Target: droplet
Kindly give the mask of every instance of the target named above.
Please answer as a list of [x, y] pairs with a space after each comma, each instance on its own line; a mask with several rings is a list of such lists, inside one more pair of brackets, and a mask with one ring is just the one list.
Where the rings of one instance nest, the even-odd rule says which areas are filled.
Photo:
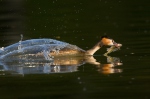
[[79, 84], [82, 84], [82, 82], [79, 82]]
[[83, 90], [84, 91], [88, 90], [84, 87]]
[[133, 80], [136, 78], [131, 78]]
[[80, 80], [80, 77], [76, 78], [79, 80]]

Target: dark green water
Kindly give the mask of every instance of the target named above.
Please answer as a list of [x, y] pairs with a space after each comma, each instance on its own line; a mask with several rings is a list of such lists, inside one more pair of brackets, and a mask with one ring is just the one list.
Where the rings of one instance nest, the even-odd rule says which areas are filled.
[[[11, 75], [9, 72], [7, 74], [0, 70], [0, 95], [2, 99], [8, 98], [13, 99], [21, 98], [26, 99], [32, 98], [41, 99], [87, 99], [149, 99], [150, 97], [149, 92], [150, 94], [150, 52], [150, 13], [149, 0], [144, 0], [140, 1], [134, 0], [125, 0], [127, 1], [119, 0], [97, 0], [93, 1], [81, 0], [60, 0], [62, 1], [54, 0], [26, 0], [18, 2], [14, 0], [8, 1], [10, 0], [2, 1], [0, 3], [1, 7], [0, 8], [1, 17], [0, 18], [0, 46], [4, 46], [4, 47], [19, 41], [20, 39], [20, 34], [24, 34], [24, 39], [41, 38], [50, 38], [55, 39], [73, 44], [78, 46], [85, 50], [93, 46], [99, 40], [100, 36], [106, 34], [115, 40], [115, 41], [123, 44], [121, 50], [110, 54], [110, 56], [119, 58], [124, 65], [117, 66], [107, 69], [108, 71], [119, 70], [123, 71], [119, 72], [110, 73], [112, 72], [103, 73], [106, 71], [101, 68], [94, 65], [86, 63], [78, 67], [78, 71], [74, 72], [61, 73], [39, 74]], [[103, 65], [107, 64], [107, 58], [101, 55], [107, 51], [105, 47], [95, 53], [95, 59]]]

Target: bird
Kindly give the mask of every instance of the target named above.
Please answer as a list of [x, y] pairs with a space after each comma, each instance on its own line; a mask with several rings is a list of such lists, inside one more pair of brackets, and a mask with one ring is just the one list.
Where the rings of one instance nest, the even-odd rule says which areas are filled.
[[33, 39], [22, 41], [22, 37], [21, 40], [19, 42], [6, 47], [2, 47], [0, 50], [0, 59], [8, 58], [15, 59], [16, 56], [23, 56], [27, 58], [29, 58], [29, 56], [45, 56], [43, 57], [47, 60], [49, 60], [51, 56], [55, 57], [60, 56], [93, 56], [95, 52], [99, 50], [102, 46], [116, 46], [116, 48], [118, 47], [116, 42], [112, 39], [107, 36], [103, 36], [99, 39], [101, 40], [95, 44], [92, 48], [88, 50], [84, 50], [75, 45], [74, 45], [64, 42], [58, 40], [50, 39]]
[[[118, 48], [118, 44], [112, 39], [107, 36], [102, 36], [100, 40], [100, 41], [97, 42], [92, 48], [88, 50], [84, 50], [80, 48], [75, 45], [68, 45], [59, 51], [59, 55], [67, 55], [82, 56], [86, 56], [84, 55], [93, 56], [94, 55], [96, 51], [97, 51], [101, 48], [103, 47], [101, 46], [116, 46], [114, 47]], [[55, 56], [57, 55], [53, 52], [52, 51], [51, 55]]]

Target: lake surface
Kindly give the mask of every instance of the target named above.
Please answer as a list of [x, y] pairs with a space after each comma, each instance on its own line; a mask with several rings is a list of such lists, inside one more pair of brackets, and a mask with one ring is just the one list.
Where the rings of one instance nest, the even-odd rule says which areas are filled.
[[[2, 99], [28, 99], [32, 98], [41, 99], [102, 99], [150, 99], [150, 52], [150, 13], [149, 0], [136, 1], [136, 0], [127, 1], [117, 0], [97, 0], [93, 1], [79, 0], [60, 0], [62, 1], [54, 0], [23, 0], [18, 1], [16, 0], [7, 1], [0, 0], [0, 11], [1, 15], [0, 20], [0, 46], [4, 47], [20, 41], [20, 34], [23, 34], [23, 40], [38, 38], [50, 38], [55, 39], [79, 46], [81, 48], [86, 50], [92, 47], [99, 40], [102, 35], [107, 35], [114, 39], [117, 42], [123, 44], [121, 50], [111, 53], [108, 58], [102, 55], [106, 52], [106, 47], [101, 48], [92, 58], [88, 58], [88, 60], [82, 59], [78, 57], [69, 59], [65, 57], [61, 59], [61, 65], [42, 64], [34, 62], [28, 62], [11, 63], [0, 64], [0, 94]], [[91, 64], [90, 60], [94, 60], [95, 58], [100, 65]], [[4, 69], [5, 65], [8, 69]]]

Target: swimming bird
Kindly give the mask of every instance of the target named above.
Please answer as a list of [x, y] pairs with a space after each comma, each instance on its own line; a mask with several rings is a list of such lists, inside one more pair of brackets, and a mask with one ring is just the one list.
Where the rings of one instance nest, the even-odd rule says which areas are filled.
[[112, 39], [106, 36], [102, 36], [100, 40], [95, 46], [88, 50], [84, 50], [80, 48], [75, 45], [74, 45], [64, 42], [52, 39], [34, 39], [22, 41], [22, 40], [17, 43], [11, 45], [6, 47], [3, 47], [0, 51], [0, 59], [8, 58], [15, 59], [17, 55], [18, 57], [22, 56], [26, 57], [26, 59], [30, 57], [28, 56], [44, 56], [45, 58], [45, 59], [49, 60], [49, 56], [55, 56], [53, 57], [60, 56], [76, 56], [95, 55], [93, 54], [103, 46], [116, 46], [117, 48], [117, 43]]

